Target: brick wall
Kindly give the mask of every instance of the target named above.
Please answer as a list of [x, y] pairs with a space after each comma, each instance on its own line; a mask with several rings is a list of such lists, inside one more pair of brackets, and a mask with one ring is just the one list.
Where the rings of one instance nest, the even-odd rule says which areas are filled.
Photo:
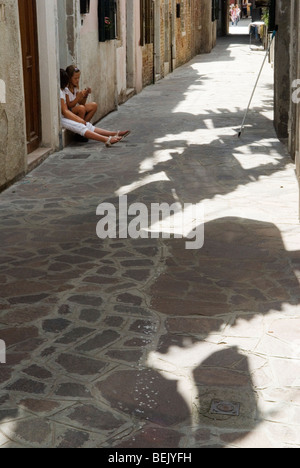
[[153, 83], [153, 44], [147, 44], [142, 48], [143, 62], [143, 77], [142, 82], [144, 87]]
[[191, 10], [191, 0], [186, 1], [181, 3], [181, 17], [175, 19], [176, 35], [176, 67], [182, 65], [188, 61], [192, 58], [192, 49], [191, 45], [192, 35], [192, 28], [193, 26]]
[[[158, 0], [156, 3], [156, 11], [154, 23], [155, 30], [154, 35], [156, 39], [155, 42], [156, 54], [160, 56], [160, 60], [156, 60], [156, 74], [163, 78], [175, 68], [180, 66], [192, 59], [197, 54], [210, 52], [215, 45], [216, 39], [216, 24], [212, 23], [211, 18], [211, 0]], [[143, 47], [143, 87], [153, 82], [153, 49], [149, 44]]]

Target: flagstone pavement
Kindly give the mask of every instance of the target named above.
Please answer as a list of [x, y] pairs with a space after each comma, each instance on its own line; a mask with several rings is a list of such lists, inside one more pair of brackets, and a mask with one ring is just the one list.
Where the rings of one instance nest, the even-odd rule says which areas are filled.
[[[237, 134], [265, 52], [250, 50], [247, 36], [235, 36], [220, 39], [211, 54], [200, 56], [133, 98], [101, 122], [101, 127], [133, 130], [127, 139], [109, 149], [95, 142], [73, 144], [54, 154], [27, 176], [0, 194], [0, 338], [5, 343], [6, 363], [0, 364], [0, 448], [42, 447], [59, 448], [208, 448], [300, 447], [300, 230], [298, 216], [298, 188], [294, 164], [273, 130], [272, 67], [266, 64], [240, 140]], [[154, 238], [153, 230], [144, 238], [98, 238], [96, 233], [98, 205], [106, 202], [117, 208], [120, 195], [127, 196], [128, 205], [143, 203], [150, 210], [152, 203], [191, 204], [204, 209], [205, 237], [202, 249], [187, 249], [185, 238]], [[238, 404], [238, 413], [234, 413], [232, 403]]]

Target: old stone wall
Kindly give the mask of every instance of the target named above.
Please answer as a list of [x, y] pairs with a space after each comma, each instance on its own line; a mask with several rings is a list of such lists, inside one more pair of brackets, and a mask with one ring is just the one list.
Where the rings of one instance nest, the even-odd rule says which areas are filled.
[[290, 52], [291, 40], [291, 0], [277, 0], [276, 18], [276, 22], [278, 25], [278, 31], [276, 37], [275, 55], [274, 80], [274, 116], [275, 128], [280, 139], [288, 139], [289, 129], [289, 118], [291, 95], [291, 56]]
[[[276, 7], [276, 23], [278, 26], [278, 31], [276, 35], [274, 67], [274, 81], [275, 85], [274, 98], [274, 124], [279, 138], [286, 141], [292, 158], [295, 160], [296, 168], [300, 187], [300, 33], [299, 29], [300, 25], [300, 7], [299, 0], [277, 0]], [[300, 196], [299, 198], [299, 208], [300, 206]]]
[[26, 144], [24, 114], [24, 101], [21, 48], [19, 33], [18, 3], [14, 0], [2, 0], [0, 7], [0, 80], [1, 85], [0, 102], [0, 187], [2, 187], [23, 173], [24, 173], [26, 165]]
[[69, 65], [73, 64], [76, 60], [77, 56], [77, 43], [78, 39], [77, 16], [78, 13], [77, 8], [77, 3], [73, 0], [60, 0], [57, 2], [58, 16], [59, 46], [59, 55], [60, 67], [65, 69]]
[[[140, 0], [118, 0], [117, 39], [99, 43], [98, 18], [98, 0], [90, 0], [90, 14], [81, 15], [78, 0], [37, 0], [37, 13], [38, 45], [40, 60], [41, 128], [41, 146], [53, 151], [61, 146], [61, 137], [59, 89], [59, 68], [64, 68], [73, 63], [82, 70], [81, 87], [92, 87], [92, 94], [90, 99], [98, 103], [98, 111], [94, 118], [95, 123], [105, 115], [112, 111], [134, 93], [153, 82], [154, 71], [157, 77], [163, 78], [175, 68], [187, 62], [197, 53], [210, 52], [216, 40], [215, 24], [211, 22], [211, 0], [155, 0], [154, 16], [153, 21], [155, 27], [154, 32], [153, 43], [140, 45]], [[22, 50], [19, 28], [18, 0], [0, 0], [0, 184], [1, 188], [28, 170], [23, 81]]]
[[191, 0], [186, 2], [181, 2], [181, 17], [179, 18], [176, 17], [175, 27], [176, 31], [176, 67], [181, 66], [192, 58], [193, 54], [191, 43], [192, 41], [192, 19]]
[[299, 1], [295, 0], [297, 5], [295, 15], [295, 19], [294, 23], [297, 34], [295, 34], [294, 59], [297, 64], [296, 75], [297, 88], [297, 92], [298, 102], [295, 103], [295, 127], [294, 148], [295, 154], [296, 170], [298, 178], [299, 184], [299, 219], [300, 217], [300, 8]]
[[98, 111], [94, 118], [95, 122], [116, 108], [117, 104], [117, 78], [116, 45], [114, 41], [99, 42], [97, 4], [97, 0], [91, 0], [90, 5], [90, 14], [81, 17], [81, 23], [79, 40], [80, 46], [78, 61], [81, 71], [81, 88], [89, 87], [93, 90], [90, 99], [98, 103]]
[[[127, 98], [127, 89], [132, 88], [137, 92], [141, 90], [142, 86], [142, 72], [139, 73], [138, 67], [142, 68], [142, 58], [139, 60], [137, 36], [137, 21], [139, 21], [139, 12], [137, 6], [139, 2], [132, 3], [132, 0], [119, 0], [117, 3], [117, 36], [115, 40], [108, 40], [105, 42], [99, 42], [98, 19], [97, 6], [98, 8], [98, 0], [90, 0], [90, 14], [81, 16], [81, 22], [79, 39], [80, 49], [78, 60], [82, 74], [81, 77], [81, 87], [89, 86], [93, 90], [90, 99], [98, 103], [98, 111], [94, 118], [95, 122], [110, 112], [116, 109], [119, 103], [124, 102]], [[144, 85], [148, 84], [147, 79], [143, 77]]]
[[211, 0], [202, 0], [200, 3], [200, 22], [199, 26], [201, 34], [200, 33], [199, 40], [198, 49], [200, 54], [206, 53], [210, 53], [216, 42], [216, 29], [217, 25], [215, 21], [214, 24], [211, 19], [212, 17], [212, 5]]
[[142, 83], [144, 87], [153, 83], [153, 44], [146, 44], [146, 45], [142, 47], [143, 69], [143, 79]]
[[[155, 44], [155, 54], [160, 57], [156, 62], [156, 74], [163, 78], [174, 69], [189, 61], [194, 56], [201, 53], [209, 53], [216, 44], [216, 31], [217, 23], [212, 21], [212, 5], [211, 0], [159, 0], [156, 2], [155, 27], [155, 37], [159, 37]], [[148, 55], [144, 63], [145, 67], [149, 65], [150, 56]]]
[[[295, 157], [296, 150], [298, 123], [298, 114], [299, 102], [295, 101], [293, 93], [293, 85], [299, 77], [298, 72], [298, 49], [299, 27], [299, 1], [291, 0], [291, 19], [290, 34], [291, 38], [290, 51], [291, 55], [290, 66], [290, 77], [292, 98], [290, 99], [289, 122], [288, 132], [289, 138], [289, 150], [293, 158]], [[298, 84], [297, 86], [299, 89], [300, 87]]]

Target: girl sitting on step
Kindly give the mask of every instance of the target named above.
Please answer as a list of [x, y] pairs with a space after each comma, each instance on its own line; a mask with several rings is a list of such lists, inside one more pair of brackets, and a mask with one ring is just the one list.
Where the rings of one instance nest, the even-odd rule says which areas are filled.
[[113, 132], [100, 129], [96, 127], [71, 111], [68, 108], [66, 101], [66, 96], [65, 89], [69, 81], [69, 77], [65, 70], [61, 69], [60, 72], [60, 90], [61, 112], [61, 119], [62, 127], [86, 138], [105, 143], [106, 147], [111, 147], [112, 145], [117, 143], [130, 134], [130, 131], [125, 131]]
[[91, 92], [91, 88], [87, 88], [83, 90], [79, 90], [79, 84], [81, 73], [77, 66], [69, 65], [66, 70], [69, 80], [67, 85], [65, 89], [66, 95], [66, 102], [69, 109], [75, 114], [79, 116], [87, 122], [91, 121], [97, 110], [98, 106], [96, 102], [91, 102], [87, 103], [87, 98]]

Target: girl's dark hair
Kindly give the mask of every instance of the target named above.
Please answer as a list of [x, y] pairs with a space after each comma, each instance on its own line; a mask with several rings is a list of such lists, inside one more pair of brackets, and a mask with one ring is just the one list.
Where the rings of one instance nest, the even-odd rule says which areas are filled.
[[68, 74], [70, 80], [72, 78], [74, 74], [80, 72], [79, 68], [75, 67], [77, 66], [71, 65], [66, 68], [67, 75]]
[[66, 88], [69, 82], [69, 77], [67, 73], [64, 69], [60, 69], [60, 85], [61, 89], [62, 89]]

